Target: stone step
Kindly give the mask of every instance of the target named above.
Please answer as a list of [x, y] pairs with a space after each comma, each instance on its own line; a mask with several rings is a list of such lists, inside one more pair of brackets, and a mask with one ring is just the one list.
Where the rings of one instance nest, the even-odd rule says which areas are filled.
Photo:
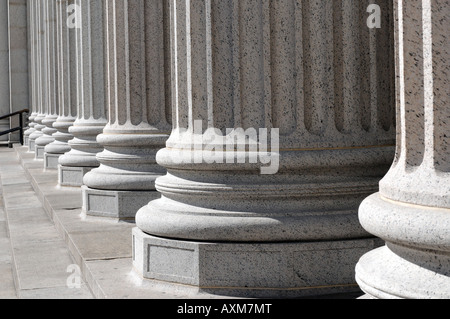
[[[73, 270], [76, 264], [69, 250], [45, 210], [37, 195], [34, 191], [14, 151], [6, 151], [2, 149], [0, 153], [0, 176], [4, 211], [0, 212], [5, 219], [1, 222], [3, 229], [0, 233], [0, 275], [2, 279], [2, 288], [0, 292], [0, 297], [17, 297], [23, 299], [91, 299], [93, 295], [81, 277], [75, 278], [76, 274]], [[9, 291], [4, 291], [6, 286]]]
[[46, 215], [48, 220], [53, 224], [65, 246], [69, 251], [75, 263], [80, 269], [81, 276], [94, 297], [98, 299], [187, 299], [223, 299], [223, 297], [203, 293], [196, 288], [149, 280], [145, 280], [134, 271], [132, 263], [132, 229], [136, 227], [134, 223], [120, 222], [104, 218], [86, 217], [82, 215], [82, 202], [81, 189], [77, 187], [58, 187], [58, 175], [56, 170], [44, 170], [43, 160], [36, 160], [33, 153], [28, 153], [26, 147], [14, 146], [15, 154], [2, 157], [0, 151], [0, 166], [14, 156], [13, 167], [18, 173], [13, 174], [17, 180], [24, 183], [21, 187], [22, 198], [26, 198], [26, 202], [33, 202], [33, 208], [43, 209], [39, 213]]

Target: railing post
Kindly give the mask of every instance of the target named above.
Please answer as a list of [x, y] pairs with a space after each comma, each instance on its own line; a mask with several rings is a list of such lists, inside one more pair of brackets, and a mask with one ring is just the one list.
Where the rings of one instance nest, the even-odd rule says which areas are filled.
[[20, 113], [19, 116], [20, 133], [20, 142], [22, 146], [24, 145], [23, 122], [23, 113]]

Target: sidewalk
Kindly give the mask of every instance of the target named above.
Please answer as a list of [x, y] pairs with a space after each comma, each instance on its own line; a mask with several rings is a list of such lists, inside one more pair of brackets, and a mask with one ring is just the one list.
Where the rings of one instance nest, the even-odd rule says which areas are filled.
[[67, 270], [69, 266], [74, 264], [73, 260], [67, 246], [48, 217], [18, 161], [14, 150], [2, 148], [0, 154], [0, 173], [3, 204], [2, 215], [3, 219], [2, 223], [0, 257], [1, 262], [0, 270], [1, 284], [0, 298], [22, 298], [26, 299], [47, 298], [69, 298], [92, 298], [92, 295], [86, 285], [80, 278], [80, 288], [72, 289], [67, 288], [67, 281], [70, 274]]
[[[197, 288], [142, 279], [132, 268], [132, 230], [136, 224], [95, 218], [84, 218], [81, 213], [82, 201], [81, 188], [62, 188], [57, 185], [57, 170], [43, 170], [43, 160], [34, 160], [34, 153], [27, 152], [27, 148], [16, 146], [13, 150], [0, 146], [0, 299], [12, 298], [33, 299], [201, 299], [228, 299], [229, 297], [209, 294]], [[329, 297], [331, 299], [355, 299], [362, 294], [344, 294]], [[80, 286], [71, 288], [75, 283]], [[327, 299], [326, 295], [318, 299]]]
[[[27, 152], [27, 148], [17, 146], [13, 149], [0, 147], [0, 186], [3, 190], [4, 205], [0, 209], [0, 298], [19, 298], [34, 299], [38, 298], [83, 299], [89, 298], [110, 299], [222, 299], [227, 297], [204, 294], [196, 288], [144, 280], [132, 270], [132, 239], [131, 232], [135, 224], [92, 218], [85, 219], [81, 215], [82, 198], [80, 188], [61, 188], [57, 186], [57, 170], [43, 170], [43, 160], [34, 160], [34, 153]], [[68, 287], [76, 273], [71, 273], [78, 267], [81, 272], [81, 287], [72, 289]]]
[[[11, 246], [9, 237], [3, 198], [3, 188], [0, 182], [0, 284], [0, 299], [16, 299], [17, 297], [15, 288], [14, 284], [12, 268], [12, 261]], [[0, 170], [4, 167], [0, 166]]]

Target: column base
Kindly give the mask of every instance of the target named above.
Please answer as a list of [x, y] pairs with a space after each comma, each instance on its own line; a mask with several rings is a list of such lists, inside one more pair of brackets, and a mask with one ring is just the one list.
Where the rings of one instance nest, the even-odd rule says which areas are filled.
[[59, 162], [59, 157], [64, 154], [56, 154], [44, 153], [44, 165], [45, 169], [58, 169], [58, 164], [59, 166], [58, 160]]
[[270, 243], [214, 243], [173, 240], [156, 237], [146, 234], [136, 227], [133, 231], [133, 265], [136, 271], [145, 278], [155, 280], [194, 286], [209, 293], [240, 297], [261, 298], [287, 298], [325, 295], [339, 293], [356, 293], [360, 291], [355, 281], [354, 265], [363, 254], [384, 244], [380, 239], [370, 239], [324, 242]]
[[137, 212], [140, 209], [151, 201], [157, 199], [161, 196], [157, 191], [115, 191], [92, 189], [84, 185], [82, 187], [83, 209], [83, 213], [87, 216], [104, 217], [113, 219], [134, 221]]
[[[403, 253], [391, 250], [389, 246], [385, 246], [369, 253], [363, 256], [356, 266], [356, 278], [361, 289], [374, 299], [450, 299], [450, 275], [439, 273], [421, 265], [417, 260], [402, 258]], [[447, 256], [441, 256], [441, 264], [450, 264], [450, 258]], [[417, 251], [416, 256], [423, 260], [426, 253]], [[437, 259], [431, 252], [428, 256], [430, 260]]]
[[35, 145], [35, 158], [38, 159], [44, 159], [45, 149], [44, 151], [45, 147], [46, 146]]
[[390, 200], [377, 193], [367, 198], [361, 205], [359, 214], [361, 223], [369, 232], [380, 238], [384, 238], [387, 243], [385, 247], [378, 249], [363, 256], [356, 266], [356, 277], [361, 289], [374, 298], [381, 299], [450, 299], [450, 209], [444, 208], [421, 206]]
[[97, 167], [73, 167], [58, 165], [58, 178], [60, 186], [69, 187], [79, 187], [83, 186], [83, 178], [88, 172]]

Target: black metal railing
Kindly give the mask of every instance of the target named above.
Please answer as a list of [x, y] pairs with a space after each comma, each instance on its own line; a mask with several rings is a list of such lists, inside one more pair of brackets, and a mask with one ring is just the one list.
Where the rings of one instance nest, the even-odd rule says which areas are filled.
[[[24, 143], [24, 120], [23, 115], [24, 113], [28, 113], [30, 111], [27, 109], [23, 109], [25, 110], [18, 111], [4, 116], [0, 116], [0, 120], [8, 119], [15, 116], [19, 116], [19, 126], [2, 132], [0, 132], [0, 136], [6, 135], [12, 133], [19, 131], [20, 137], [20, 142], [22, 146]], [[13, 144], [9, 143], [9, 147], [11, 148]]]

